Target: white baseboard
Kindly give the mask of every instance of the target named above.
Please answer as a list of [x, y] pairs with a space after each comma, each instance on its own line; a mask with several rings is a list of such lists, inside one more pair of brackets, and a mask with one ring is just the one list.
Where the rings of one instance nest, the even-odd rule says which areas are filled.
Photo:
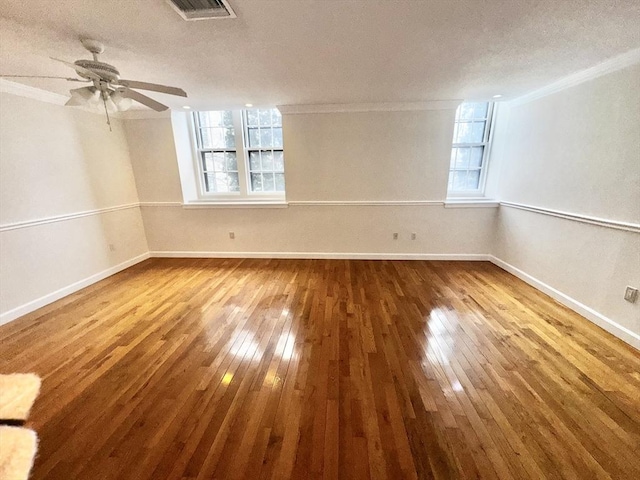
[[496, 265], [527, 283], [537, 289], [541, 291], [615, 336], [636, 348], [640, 350], [640, 335], [639, 335], [589, 307], [556, 289], [506, 262], [492, 255], [489, 255], [489, 260]]
[[32, 312], [53, 302], [78, 291], [82, 289], [149, 258], [150, 254], [147, 252], [84, 279], [67, 286], [34, 300], [1, 314], [0, 317], [0, 325], [3, 325], [22, 316]]
[[409, 253], [354, 253], [332, 252], [238, 252], [190, 251], [151, 251], [149, 256], [163, 258], [266, 258], [289, 259], [342, 259], [365, 260], [440, 260], [463, 261], [489, 261], [489, 256], [485, 254], [431, 254]]

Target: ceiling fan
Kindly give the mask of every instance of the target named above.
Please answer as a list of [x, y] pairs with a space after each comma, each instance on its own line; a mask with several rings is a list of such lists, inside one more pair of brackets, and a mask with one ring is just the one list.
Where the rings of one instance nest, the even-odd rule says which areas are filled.
[[0, 77], [21, 78], [44, 78], [63, 79], [68, 81], [92, 83], [88, 86], [70, 90], [71, 97], [65, 106], [87, 106], [94, 109], [103, 107], [107, 117], [107, 123], [111, 129], [109, 113], [126, 110], [131, 107], [133, 100], [158, 112], [167, 110], [169, 107], [133, 89], [139, 89], [186, 97], [186, 92], [179, 88], [138, 81], [120, 79], [120, 72], [113, 66], [98, 60], [98, 55], [104, 52], [104, 45], [100, 42], [90, 39], [81, 39], [82, 44], [93, 56], [93, 60], [77, 60], [73, 63], [51, 57], [51, 59], [64, 64], [74, 69], [79, 78], [73, 78], [49, 76], [0, 75]]

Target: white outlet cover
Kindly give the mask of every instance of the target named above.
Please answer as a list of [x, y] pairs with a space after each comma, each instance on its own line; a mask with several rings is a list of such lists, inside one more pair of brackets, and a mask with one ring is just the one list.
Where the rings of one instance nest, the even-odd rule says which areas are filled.
[[638, 289], [634, 288], [630, 286], [627, 286], [625, 292], [624, 299], [629, 302], [631, 303], [635, 303], [638, 297]]

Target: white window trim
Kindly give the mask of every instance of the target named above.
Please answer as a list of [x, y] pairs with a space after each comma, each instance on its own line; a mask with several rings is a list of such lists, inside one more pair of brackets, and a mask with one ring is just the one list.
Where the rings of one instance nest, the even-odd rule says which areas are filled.
[[198, 126], [195, 120], [196, 111], [187, 115], [188, 119], [194, 171], [196, 180], [198, 199], [184, 204], [201, 207], [207, 205], [226, 206], [248, 206], [255, 205], [274, 206], [278, 207], [287, 205], [286, 198], [286, 192], [252, 192], [249, 187], [250, 181], [248, 162], [248, 155], [249, 151], [244, 122], [245, 110], [231, 110], [233, 121], [239, 182], [240, 191], [220, 193], [205, 191], [202, 163], [198, 146], [197, 132]]
[[[447, 190], [447, 200], [472, 200], [476, 199], [481, 200], [485, 200], [485, 190], [489, 166], [490, 154], [492, 143], [495, 117], [496, 113], [495, 102], [487, 102], [489, 105], [489, 111], [487, 117], [487, 125], [485, 133], [486, 140], [481, 143], [473, 143], [457, 144], [452, 142], [451, 148], [460, 147], [484, 146], [483, 155], [480, 172], [480, 177], [478, 189], [474, 190]], [[451, 172], [449, 167], [448, 174], [450, 175]], [[450, 181], [448, 176], [447, 181]]]

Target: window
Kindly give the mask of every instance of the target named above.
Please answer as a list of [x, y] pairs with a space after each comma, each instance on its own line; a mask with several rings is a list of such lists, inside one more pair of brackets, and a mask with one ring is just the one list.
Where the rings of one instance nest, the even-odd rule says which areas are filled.
[[211, 111], [209, 112], [196, 112], [196, 135], [198, 147], [199, 161], [205, 193], [227, 193], [240, 191], [236, 144], [233, 120], [233, 115], [231, 111]]
[[193, 122], [197, 152], [196, 156], [202, 197], [250, 197], [258, 200], [262, 197], [282, 196], [285, 191], [283, 139], [282, 128], [282, 117], [279, 111], [275, 109], [255, 109], [240, 111], [217, 111], [193, 112]]
[[490, 135], [491, 121], [493, 110], [493, 104], [488, 102], [479, 102], [477, 103], [461, 103], [456, 112], [448, 186], [448, 196], [460, 196], [480, 195], [483, 191]]
[[276, 109], [255, 109], [244, 111], [244, 123], [246, 127], [247, 150], [249, 161], [250, 186], [253, 192], [284, 192], [284, 169], [282, 123], [281, 113]]

